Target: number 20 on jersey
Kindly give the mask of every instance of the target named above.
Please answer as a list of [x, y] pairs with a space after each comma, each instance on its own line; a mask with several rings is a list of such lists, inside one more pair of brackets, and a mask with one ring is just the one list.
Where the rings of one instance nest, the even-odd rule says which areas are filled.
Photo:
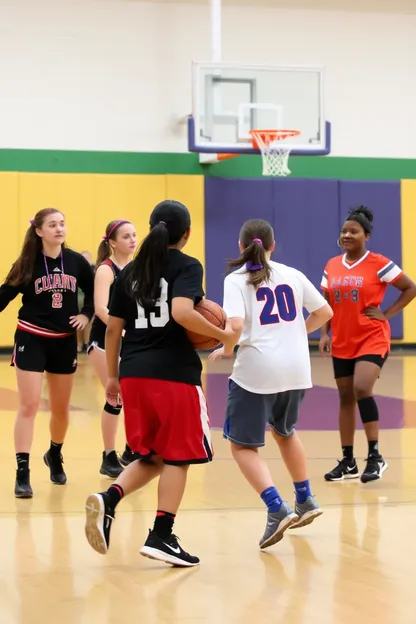
[[[278, 323], [281, 321], [291, 322], [296, 318], [297, 314], [295, 298], [292, 288], [288, 284], [283, 284], [277, 286], [274, 290], [268, 287], [259, 287], [256, 293], [256, 297], [258, 302], [265, 301], [260, 317], [260, 321], [261, 325], [269, 325]], [[277, 313], [272, 310], [277, 306]]]

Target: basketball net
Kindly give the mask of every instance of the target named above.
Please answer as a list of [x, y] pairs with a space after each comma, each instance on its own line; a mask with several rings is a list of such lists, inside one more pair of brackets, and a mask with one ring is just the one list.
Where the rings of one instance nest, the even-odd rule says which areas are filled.
[[250, 130], [250, 134], [252, 139], [253, 148], [259, 150], [262, 156], [263, 168], [262, 172], [264, 176], [284, 177], [292, 173], [288, 167], [288, 159], [292, 148], [284, 145], [283, 141], [289, 137], [297, 136], [301, 133], [296, 130], [279, 129], [271, 130], [262, 130]]

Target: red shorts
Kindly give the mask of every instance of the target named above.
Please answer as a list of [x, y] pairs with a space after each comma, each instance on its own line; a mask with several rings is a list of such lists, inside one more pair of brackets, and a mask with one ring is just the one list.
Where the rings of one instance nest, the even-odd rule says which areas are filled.
[[160, 456], [166, 464], [181, 465], [211, 462], [213, 455], [206, 401], [202, 388], [188, 384], [157, 379], [137, 378], [128, 377], [120, 379], [127, 442], [132, 450], [143, 458], [149, 458], [153, 455]]

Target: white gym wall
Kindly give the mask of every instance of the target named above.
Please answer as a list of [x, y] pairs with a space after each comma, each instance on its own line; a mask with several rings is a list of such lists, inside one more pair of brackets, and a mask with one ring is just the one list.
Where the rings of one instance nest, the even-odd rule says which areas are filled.
[[[186, 125], [180, 122], [191, 110], [191, 61], [211, 61], [209, 3], [140, 2], [133, 0], [0, 0], [0, 148], [182, 152], [187, 150]], [[254, 64], [305, 64], [326, 66], [326, 116], [333, 124], [333, 154], [343, 156], [416, 158], [416, 15], [272, 9], [244, 3], [244, 7], [226, 4], [223, 9], [222, 61]]]

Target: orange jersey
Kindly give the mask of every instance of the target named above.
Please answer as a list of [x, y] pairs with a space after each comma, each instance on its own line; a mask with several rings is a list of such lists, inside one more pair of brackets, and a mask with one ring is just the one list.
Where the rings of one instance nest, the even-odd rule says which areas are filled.
[[387, 285], [392, 284], [403, 275], [403, 271], [393, 262], [382, 255], [368, 251], [361, 259], [354, 263], [347, 262], [345, 254], [332, 258], [326, 265], [321, 283], [321, 289], [329, 293], [329, 301], [334, 313], [331, 323], [332, 339], [332, 355], [339, 358], [352, 359], [363, 355], [374, 354], [384, 356], [390, 351], [390, 340], [391, 334], [389, 322], [370, 319], [362, 314], [363, 310], [370, 306], [379, 307], [382, 303]]

